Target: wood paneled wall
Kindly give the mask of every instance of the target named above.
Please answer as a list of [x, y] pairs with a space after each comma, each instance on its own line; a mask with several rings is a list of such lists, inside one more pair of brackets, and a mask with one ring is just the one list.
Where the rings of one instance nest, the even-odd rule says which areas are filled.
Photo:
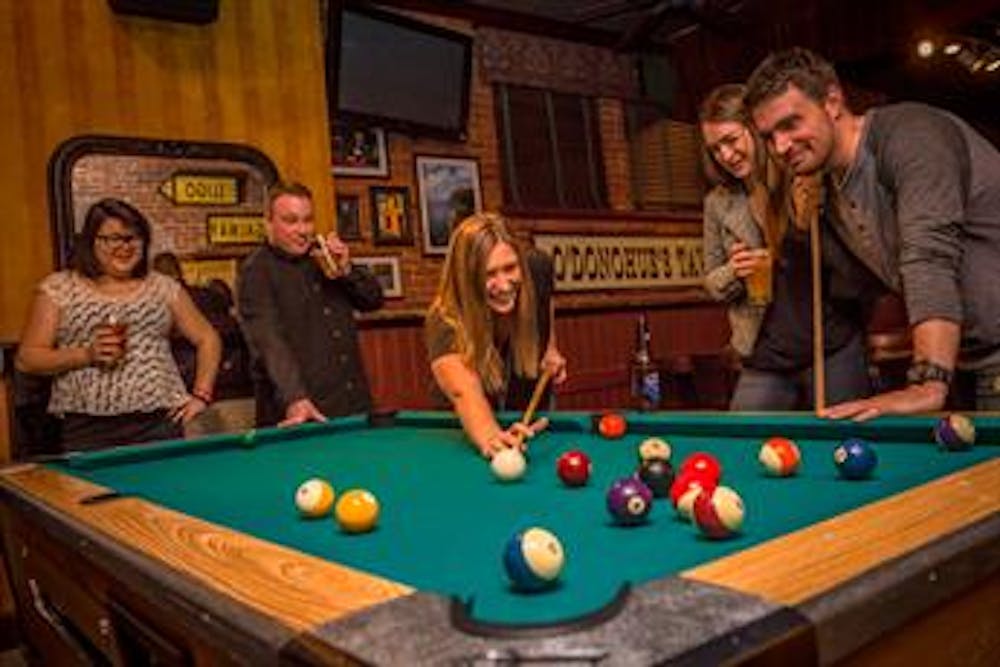
[[70, 136], [94, 133], [176, 139], [239, 142], [257, 146], [274, 160], [283, 176], [307, 182], [316, 192], [318, 224], [327, 229], [332, 223], [332, 183], [328, 176], [330, 156], [319, 2], [307, 0], [242, 0], [221, 2], [218, 21], [205, 27], [114, 15], [104, 0], [0, 0], [0, 201], [5, 203], [0, 225], [0, 340], [17, 339], [35, 283], [53, 268], [46, 177], [47, 162], [54, 149]]
[[[556, 334], [559, 348], [567, 359], [569, 378], [557, 397], [560, 409], [595, 409], [629, 407], [628, 365], [634, 348], [636, 319], [639, 311], [581, 311], [556, 312]], [[431, 389], [433, 382], [427, 362], [421, 322], [414, 320], [368, 322], [361, 331], [361, 348], [376, 405], [384, 409], [424, 409], [434, 407]], [[678, 355], [717, 356], [727, 343], [728, 328], [725, 322], [725, 310], [717, 304], [692, 304], [645, 310], [651, 331], [652, 355], [668, 369], [670, 360]], [[664, 396], [665, 403], [673, 397]]]

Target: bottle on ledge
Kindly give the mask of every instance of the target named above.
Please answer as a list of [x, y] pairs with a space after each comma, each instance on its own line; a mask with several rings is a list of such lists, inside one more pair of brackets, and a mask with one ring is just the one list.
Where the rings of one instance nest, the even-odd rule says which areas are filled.
[[636, 326], [636, 343], [630, 366], [630, 386], [633, 403], [638, 410], [643, 411], [655, 410], [659, 407], [661, 396], [660, 375], [658, 366], [651, 357], [650, 346], [650, 332], [645, 314], [640, 314]]

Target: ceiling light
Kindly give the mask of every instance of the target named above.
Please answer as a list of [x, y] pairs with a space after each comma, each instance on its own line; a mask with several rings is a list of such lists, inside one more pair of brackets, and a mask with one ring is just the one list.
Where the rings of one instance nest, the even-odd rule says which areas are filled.
[[935, 43], [929, 39], [922, 39], [917, 44], [916, 50], [918, 55], [922, 58], [930, 58], [935, 53]]
[[954, 55], [958, 54], [961, 50], [961, 44], [957, 42], [951, 42], [946, 45], [943, 50], [945, 54], [950, 55]]
[[1000, 59], [996, 59], [986, 66], [985, 68], [987, 72], [994, 72], [1000, 69]]

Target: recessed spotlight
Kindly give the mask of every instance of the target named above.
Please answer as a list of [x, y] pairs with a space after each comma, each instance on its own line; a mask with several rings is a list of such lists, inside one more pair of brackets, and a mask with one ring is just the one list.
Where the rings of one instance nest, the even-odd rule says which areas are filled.
[[917, 44], [916, 50], [918, 55], [922, 58], [929, 58], [933, 56], [935, 51], [935, 43], [929, 39], [922, 39]]
[[961, 44], [957, 42], [951, 42], [946, 45], [943, 49], [944, 53], [948, 55], [954, 55], [958, 54], [961, 50]]

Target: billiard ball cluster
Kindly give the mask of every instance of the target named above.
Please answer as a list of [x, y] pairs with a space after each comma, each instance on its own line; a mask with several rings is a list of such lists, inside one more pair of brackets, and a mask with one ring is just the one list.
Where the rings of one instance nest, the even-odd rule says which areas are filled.
[[703, 535], [711, 539], [725, 539], [736, 535], [742, 528], [746, 511], [742, 498], [734, 489], [721, 485], [722, 467], [716, 457], [704, 452], [695, 452], [685, 459], [671, 488], [670, 497], [679, 515], [694, 522]]
[[328, 481], [318, 478], [312, 478], [299, 485], [295, 494], [295, 504], [300, 514], [304, 517], [312, 519], [326, 517], [333, 508], [336, 520], [342, 531], [349, 533], [361, 533], [371, 531], [377, 523], [381, 507], [376, 497], [369, 491], [362, 489], [348, 490], [337, 499], [334, 489]]

